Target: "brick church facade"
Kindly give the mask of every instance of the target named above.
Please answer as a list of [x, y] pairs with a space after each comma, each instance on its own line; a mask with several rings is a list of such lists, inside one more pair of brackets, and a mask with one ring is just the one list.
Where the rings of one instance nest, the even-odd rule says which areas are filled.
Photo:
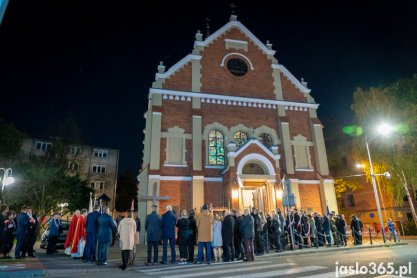
[[149, 91], [148, 109], [145, 114], [146, 124], [142, 167], [139, 176], [139, 199], [144, 200], [148, 195], [148, 201], [139, 201], [139, 213], [142, 218], [150, 211], [152, 203], [149, 196], [165, 196], [165, 200], [158, 200], [160, 213], [164, 211], [165, 205], [170, 204], [177, 210], [196, 208], [212, 203], [215, 208], [233, 208], [242, 210], [246, 207], [257, 207], [262, 210], [269, 211], [276, 207], [282, 207], [282, 198], [278, 192], [282, 188], [281, 181], [284, 176], [291, 181], [291, 191], [295, 197], [296, 207], [311, 211], [325, 212], [327, 206], [332, 210], [338, 211], [332, 177], [330, 176], [321, 122], [317, 117], [318, 104], [312, 98], [305, 82], [297, 80], [274, 56], [275, 52], [269, 43], [264, 44], [233, 15], [230, 21], [214, 33], [204, 39], [201, 33], [197, 31], [193, 52], [167, 70], [163, 64], [159, 65], [155, 80]]

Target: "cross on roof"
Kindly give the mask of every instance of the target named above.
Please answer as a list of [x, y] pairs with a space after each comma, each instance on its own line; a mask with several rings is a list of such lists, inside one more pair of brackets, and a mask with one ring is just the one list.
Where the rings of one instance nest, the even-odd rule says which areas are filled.
[[141, 196], [140, 195], [139, 200], [145, 201], [152, 200], [152, 205], [156, 205], [157, 201], [162, 200], [168, 200], [171, 198], [168, 196], [161, 196], [157, 195], [157, 184], [156, 181], [153, 185], [153, 195], [151, 196]]

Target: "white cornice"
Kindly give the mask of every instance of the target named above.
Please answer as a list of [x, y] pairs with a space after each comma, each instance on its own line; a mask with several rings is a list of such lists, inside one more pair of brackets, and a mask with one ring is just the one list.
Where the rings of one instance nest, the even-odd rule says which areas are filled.
[[169, 70], [164, 73], [156, 73], [156, 78], [167, 78], [181, 67], [189, 62], [189, 61], [194, 60], [200, 60], [202, 57], [199, 55], [188, 54], [187, 56], [186, 56], [171, 67], [170, 66]]
[[284, 66], [281, 64], [272, 64], [272, 68], [274, 68], [278, 69], [294, 84], [301, 92], [306, 93], [310, 93], [311, 91], [311, 89], [306, 88], [288, 69]]
[[234, 157], [236, 157], [252, 144], [254, 144], [258, 146], [267, 154], [274, 160], [278, 160], [280, 159], [280, 155], [278, 154], [276, 155], [274, 154], [262, 144], [256, 139], [251, 138], [244, 146], [242, 146], [238, 151], [234, 152], [233, 158]]
[[163, 95], [163, 99], [186, 101], [191, 101], [191, 97], [196, 97], [201, 98], [201, 103], [207, 103], [227, 105], [250, 107], [264, 108], [271, 109], [277, 109], [277, 105], [281, 105], [285, 107], [286, 110], [304, 111], [308, 111], [308, 108], [318, 109], [319, 104], [313, 103], [293, 102], [289, 101], [264, 99], [243, 97], [239, 97], [215, 94], [202, 93], [182, 91], [171, 90], [152, 88], [150, 88], [149, 92], [151, 96], [155, 94]]
[[204, 40], [205, 41], [195, 41], [195, 46], [205, 47], [228, 30], [234, 27], [238, 28], [252, 40], [264, 53], [270, 55], [274, 55], [276, 51], [274, 50], [268, 49], [265, 44], [264, 44], [248, 29], [240, 22], [238, 21], [230, 21], [215, 32]]

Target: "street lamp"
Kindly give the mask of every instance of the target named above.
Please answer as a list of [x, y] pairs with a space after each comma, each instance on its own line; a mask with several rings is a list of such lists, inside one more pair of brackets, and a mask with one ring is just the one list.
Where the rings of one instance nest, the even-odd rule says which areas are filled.
[[[15, 179], [13, 178], [12, 173], [12, 169], [10, 168], [0, 168], [0, 170], [2, 170], [4, 171], [3, 176], [4, 177], [0, 178], [1, 186], [1, 196], [2, 197], [4, 189], [4, 187], [13, 183]], [[1, 199], [0, 197], [0, 202], [1, 204]]]
[[[381, 209], [379, 197], [378, 195], [374, 171], [368, 143], [367, 138], [367, 136], [365, 136], [365, 142], [369, 161], [370, 167], [370, 173], [372, 181], [373, 188], [376, 202], [378, 214], [380, 220], [381, 230], [384, 244], [386, 241], [384, 226]], [[392, 132], [393, 128], [388, 124], [384, 123], [377, 127], [377, 129], [378, 133], [382, 135], [387, 135]], [[387, 172], [383, 174], [388, 178], [392, 176]]]

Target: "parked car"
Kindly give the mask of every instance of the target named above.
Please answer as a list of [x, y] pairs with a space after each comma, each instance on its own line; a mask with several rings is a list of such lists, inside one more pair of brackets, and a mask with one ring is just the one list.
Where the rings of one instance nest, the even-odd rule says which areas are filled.
[[[63, 249], [65, 243], [69, 228], [70, 222], [65, 220], [63, 220], [61, 221], [62, 225], [62, 228], [63, 230], [59, 237], [57, 245], [57, 249]], [[44, 249], [46, 249], [48, 244], [49, 232], [50, 231], [46, 228], [49, 227], [49, 223], [51, 220], [50, 218], [44, 225], [44, 227], [46, 227], [45, 231], [42, 233], [41, 238], [41, 242], [40, 247]]]

